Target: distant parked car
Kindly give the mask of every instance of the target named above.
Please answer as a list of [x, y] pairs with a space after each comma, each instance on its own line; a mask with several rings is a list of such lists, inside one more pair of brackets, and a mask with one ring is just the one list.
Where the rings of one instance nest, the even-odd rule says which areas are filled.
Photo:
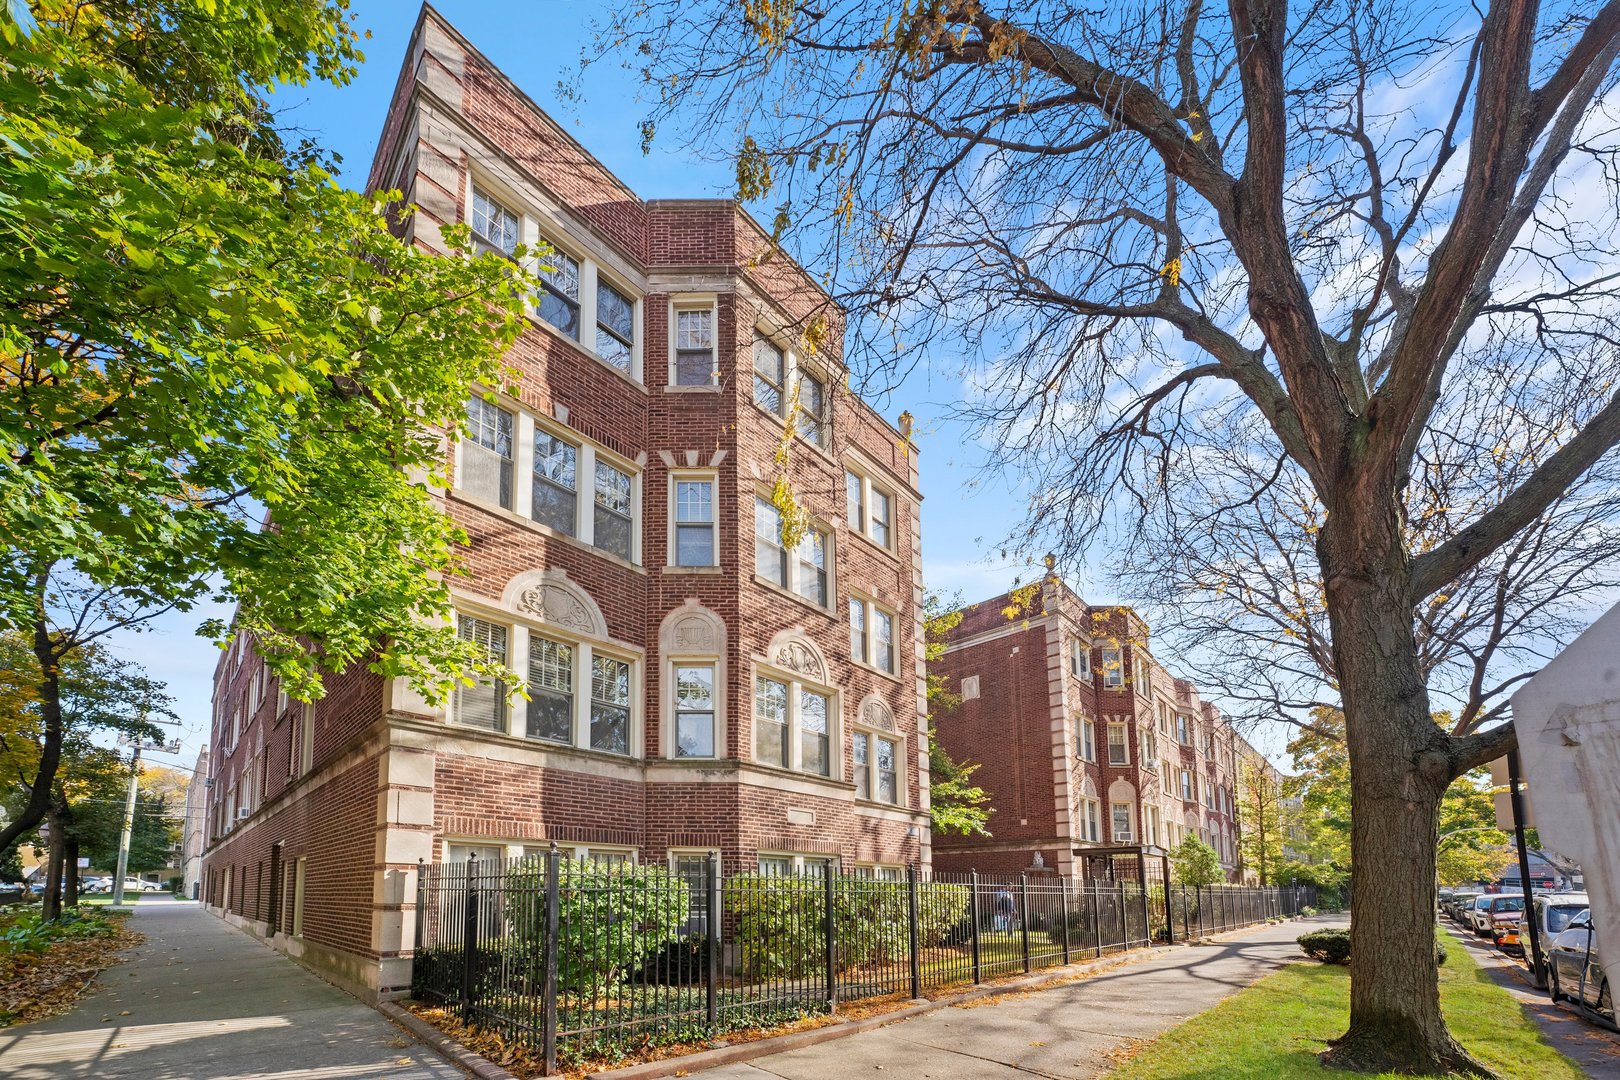
[[1548, 951], [1550, 970], [1550, 993], [1553, 1001], [1568, 1000], [1595, 1012], [1611, 1025], [1615, 1024], [1616, 1016], [1612, 991], [1600, 961], [1598, 945], [1588, 910], [1583, 910], [1570, 920], [1565, 929], [1555, 937]]
[[[1530, 922], [1535, 919], [1543, 954], [1548, 950], [1553, 939], [1564, 930], [1573, 918], [1588, 907], [1588, 899], [1585, 893], [1571, 893], [1535, 895], [1531, 906], [1524, 911], [1514, 933], [1503, 938], [1498, 946], [1511, 955], [1522, 956], [1526, 954]], [[1547, 976], [1545, 969], [1533, 972], [1535, 984], [1545, 987]]]
[[1479, 894], [1463, 908], [1461, 921], [1465, 928], [1477, 935], [1481, 934], [1481, 918], [1491, 902], [1498, 894]]
[[0, 905], [22, 903], [28, 896], [28, 889], [22, 882], [12, 882], [10, 883], [0, 883]]
[[1463, 922], [1463, 910], [1482, 894], [1480, 890], [1457, 890], [1446, 900], [1443, 906], [1446, 913], [1453, 921]]
[[1484, 923], [1482, 935], [1491, 939], [1493, 944], [1500, 945], [1503, 936], [1510, 934], [1516, 938], [1518, 926], [1523, 914], [1526, 902], [1525, 897], [1519, 895], [1493, 896], [1480, 920]]

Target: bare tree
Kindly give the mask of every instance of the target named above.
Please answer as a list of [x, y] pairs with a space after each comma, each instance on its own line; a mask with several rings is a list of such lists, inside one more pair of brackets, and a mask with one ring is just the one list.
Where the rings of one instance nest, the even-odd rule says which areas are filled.
[[[1512, 745], [1500, 702], [1581, 601], [1614, 577], [1614, 447], [1620, 439], [1617, 349], [1615, 58], [1620, 48], [1620, 0], [1546, 6], [1515, 0], [1443, 16], [1392, 0], [1319, 0], [1290, 9], [1280, 0], [1234, 0], [1221, 12], [1198, 0], [1141, 0], [1132, 6], [1050, 2], [814, 0], [654, 1], [629, 8], [602, 39], [642, 68], [653, 97], [646, 137], [671, 124], [736, 161], [739, 195], [777, 208], [774, 222], [804, 262], [830, 269], [836, 295], [854, 314], [845, 347], [871, 387], [894, 383], [925, 358], [960, 357], [966, 403], [1001, 462], [1031, 470], [1041, 492], [1016, 540], [1072, 557], [1101, 536], [1119, 543], [1122, 570], [1183, 612], [1179, 631], [1220, 636], [1222, 684], [1249, 690], [1257, 707], [1342, 705], [1354, 782], [1356, 883], [1351, 1025], [1324, 1058], [1347, 1067], [1482, 1071], [1445, 1031], [1429, 943], [1438, 802], [1449, 781]], [[1431, 692], [1455, 712], [1452, 731], [1431, 720]]]

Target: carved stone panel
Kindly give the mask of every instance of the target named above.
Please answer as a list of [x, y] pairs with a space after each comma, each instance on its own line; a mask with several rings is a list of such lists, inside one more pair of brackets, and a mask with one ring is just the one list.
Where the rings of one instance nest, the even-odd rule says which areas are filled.
[[869, 695], [861, 704], [859, 716], [860, 722], [869, 727], [889, 732], [896, 732], [896, 725], [892, 712], [886, 702], [876, 695]]

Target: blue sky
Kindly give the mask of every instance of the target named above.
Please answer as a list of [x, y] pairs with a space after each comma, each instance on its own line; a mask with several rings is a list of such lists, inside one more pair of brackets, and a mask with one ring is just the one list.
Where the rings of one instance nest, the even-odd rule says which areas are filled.
[[[579, 102], [559, 102], [558, 80], [576, 75], [582, 50], [592, 42], [591, 21], [606, 9], [604, 4], [558, 0], [525, 3], [488, 0], [442, 0], [434, 5], [477, 47], [643, 198], [726, 197], [734, 192], [729, 170], [661, 144], [645, 157], [640, 149], [637, 79], [614, 63], [596, 64], [585, 72]], [[921, 453], [925, 582], [930, 588], [971, 600], [988, 597], [1033, 574], [1030, 568], [1001, 560], [999, 542], [1023, 518], [1025, 502], [1012, 479], [982, 474], [983, 454], [969, 429], [949, 417], [962, 386], [955, 374], [941, 376], [922, 363], [901, 391], [872, 402], [889, 419], [908, 409], [917, 417], [917, 440]], [[321, 85], [283, 89], [274, 102], [283, 123], [297, 128], [343, 158], [340, 180], [352, 186], [363, 185], [418, 9], [414, 0], [355, 0], [356, 25], [370, 31], [365, 64], [348, 87]], [[218, 654], [211, 644], [195, 636], [196, 625], [219, 610], [211, 608], [156, 621], [145, 633], [127, 634], [113, 645], [168, 684], [183, 718], [181, 753], [163, 761], [188, 766], [208, 737], [212, 674]], [[1096, 576], [1070, 582], [1092, 601], [1117, 599]]]

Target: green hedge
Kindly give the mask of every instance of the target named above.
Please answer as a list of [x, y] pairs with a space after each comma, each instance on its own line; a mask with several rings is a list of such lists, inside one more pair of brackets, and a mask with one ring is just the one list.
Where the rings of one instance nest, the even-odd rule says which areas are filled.
[[[1351, 931], [1346, 928], [1329, 928], [1309, 932], [1301, 935], [1296, 939], [1308, 957], [1325, 963], [1338, 964], [1348, 964], [1351, 953]], [[1443, 966], [1446, 962], [1448, 955], [1444, 942], [1437, 938], [1435, 945], [1436, 963]]]
[[[725, 911], [735, 919], [734, 936], [744, 973], [751, 978], [802, 977], [820, 972], [825, 966], [824, 922], [826, 902], [824, 881], [818, 876], [778, 877], [741, 874], [728, 880], [725, 893]], [[836, 967], [843, 969], [871, 962], [909, 959], [909, 888], [906, 883], [834, 878], [833, 901]], [[921, 949], [937, 946], [963, 918], [968, 908], [969, 887], [927, 882], [918, 889], [918, 939]]]
[[[558, 986], [565, 992], [592, 992], [617, 985], [655, 953], [677, 939], [690, 914], [690, 896], [684, 881], [659, 864], [608, 866], [587, 861], [561, 860], [559, 882]], [[516, 937], [513, 951], [538, 963], [543, 953], [545, 925], [545, 861], [535, 860], [516, 869], [506, 879], [501, 899], [507, 919]]]

